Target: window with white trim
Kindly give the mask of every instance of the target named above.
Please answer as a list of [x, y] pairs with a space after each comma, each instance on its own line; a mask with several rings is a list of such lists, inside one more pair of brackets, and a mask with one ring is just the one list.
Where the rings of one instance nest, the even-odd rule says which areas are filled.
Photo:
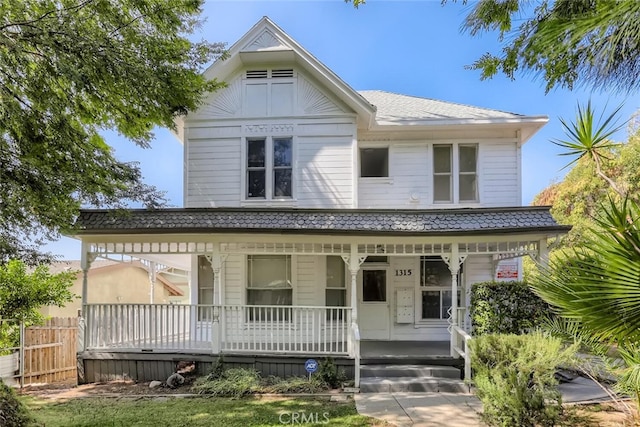
[[360, 148], [360, 176], [364, 178], [389, 177], [389, 151], [388, 147], [371, 148], [365, 147], [367, 148]]
[[[420, 306], [420, 320], [445, 320], [449, 318], [449, 310], [452, 304], [452, 283], [450, 270], [444, 261], [439, 257], [421, 257], [420, 262], [420, 296], [419, 300]], [[460, 306], [460, 291], [458, 291], [458, 306]]]
[[479, 202], [477, 165], [478, 161], [478, 144], [433, 144], [433, 202], [440, 203]]
[[[328, 307], [346, 307], [346, 269], [345, 264], [340, 256], [326, 256], [326, 278], [325, 305]], [[327, 309], [327, 320], [341, 320], [343, 311]]]
[[[197, 305], [214, 305], [214, 273], [210, 262], [205, 255], [199, 255], [198, 260], [197, 295]], [[212, 320], [213, 310], [211, 307], [198, 307], [198, 320]]]
[[[247, 305], [254, 306], [292, 306], [293, 292], [291, 278], [291, 255], [247, 255]], [[289, 320], [291, 316], [290, 309], [272, 308], [267, 307], [261, 308], [249, 308], [249, 320], [253, 321], [270, 320]]]
[[270, 200], [289, 199], [293, 198], [293, 141], [291, 137], [261, 137], [259, 138], [247, 138], [246, 149], [246, 198], [251, 200], [258, 199]]

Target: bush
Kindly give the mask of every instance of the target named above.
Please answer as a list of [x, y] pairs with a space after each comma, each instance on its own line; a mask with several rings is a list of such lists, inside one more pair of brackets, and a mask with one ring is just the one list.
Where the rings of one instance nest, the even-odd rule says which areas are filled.
[[526, 335], [486, 335], [471, 340], [471, 365], [475, 372], [474, 379], [477, 395], [483, 403], [483, 419], [488, 425], [533, 427], [538, 426], [553, 426], [558, 420], [562, 410], [560, 393], [557, 388], [558, 383], [554, 375], [557, 366], [568, 363], [575, 352], [575, 347], [564, 348], [561, 339], [549, 337], [539, 332]]
[[520, 334], [528, 332], [542, 325], [544, 319], [550, 315], [551, 310], [548, 304], [535, 294], [527, 283], [515, 281], [509, 282], [483, 282], [474, 284], [471, 289], [470, 313], [474, 337], [486, 334]]
[[344, 370], [337, 367], [334, 361], [331, 357], [327, 357], [327, 358], [320, 362], [318, 372], [314, 375], [319, 377], [323, 381], [331, 388], [339, 388], [346, 379], [346, 374]]
[[224, 371], [220, 377], [216, 379], [209, 379], [209, 377], [202, 377], [197, 380], [192, 388], [193, 391], [199, 394], [207, 394], [215, 396], [240, 397], [258, 392], [261, 388], [259, 373], [252, 369], [234, 368]]
[[24, 405], [18, 400], [14, 390], [5, 384], [0, 379], [0, 425], [7, 427], [19, 427], [26, 426], [30, 423], [31, 419]]

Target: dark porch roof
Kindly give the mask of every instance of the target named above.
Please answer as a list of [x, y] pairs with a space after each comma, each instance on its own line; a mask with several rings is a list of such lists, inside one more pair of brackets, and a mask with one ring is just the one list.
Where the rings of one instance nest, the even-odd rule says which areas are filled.
[[75, 235], [107, 234], [158, 234], [195, 233], [274, 233], [307, 234], [400, 235], [406, 236], [433, 235], [527, 233], [537, 232], [554, 234], [567, 232], [572, 227], [557, 224], [549, 212], [549, 207], [511, 207], [507, 208], [483, 208], [420, 210], [388, 210], [261, 208], [183, 208], [175, 209], [114, 211], [110, 210], [82, 210], [76, 222]]

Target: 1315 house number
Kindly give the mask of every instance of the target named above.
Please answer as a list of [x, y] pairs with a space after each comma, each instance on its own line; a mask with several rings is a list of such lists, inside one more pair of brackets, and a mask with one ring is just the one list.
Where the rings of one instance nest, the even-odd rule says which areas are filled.
[[395, 276], [411, 276], [412, 274], [412, 269], [399, 269], [395, 270]]

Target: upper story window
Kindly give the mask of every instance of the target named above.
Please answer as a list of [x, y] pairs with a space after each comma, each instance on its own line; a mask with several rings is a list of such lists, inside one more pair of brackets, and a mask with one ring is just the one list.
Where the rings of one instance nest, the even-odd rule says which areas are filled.
[[293, 198], [293, 145], [291, 137], [282, 138], [278, 137], [264, 137], [247, 139], [246, 182], [246, 199], [274, 199]]
[[478, 160], [478, 144], [437, 144], [433, 146], [433, 198], [434, 202], [456, 203], [461, 202], [476, 202], [479, 200], [478, 193], [477, 164]]
[[360, 148], [360, 177], [389, 177], [389, 158], [388, 147], [383, 147], [381, 148]]

